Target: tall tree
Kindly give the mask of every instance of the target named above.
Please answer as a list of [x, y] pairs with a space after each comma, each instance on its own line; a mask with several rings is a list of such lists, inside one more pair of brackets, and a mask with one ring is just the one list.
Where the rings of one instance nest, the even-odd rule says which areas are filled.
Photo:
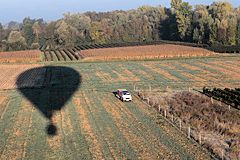
[[190, 36], [191, 36], [191, 32], [192, 12], [192, 6], [187, 2], [183, 2], [180, 0], [172, 0], [171, 3], [171, 8], [173, 9], [173, 13], [176, 17], [176, 20], [178, 31], [179, 36], [181, 40], [189, 40]]
[[19, 31], [11, 31], [8, 38], [9, 50], [18, 50], [27, 49], [27, 45], [26, 40]]

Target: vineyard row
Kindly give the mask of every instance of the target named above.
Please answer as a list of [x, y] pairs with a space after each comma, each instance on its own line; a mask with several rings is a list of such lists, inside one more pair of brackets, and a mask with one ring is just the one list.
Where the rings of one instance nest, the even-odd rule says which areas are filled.
[[83, 58], [83, 56], [81, 55], [79, 50], [75, 48], [70, 48], [72, 49], [62, 49], [52, 50], [48, 50], [44, 51], [44, 57], [45, 61], [77, 61]]
[[231, 89], [227, 88], [223, 89], [216, 88], [210, 89], [204, 87], [203, 90], [203, 94], [208, 95], [206, 96], [212, 97], [217, 100], [221, 101], [238, 109], [240, 109], [240, 88]]

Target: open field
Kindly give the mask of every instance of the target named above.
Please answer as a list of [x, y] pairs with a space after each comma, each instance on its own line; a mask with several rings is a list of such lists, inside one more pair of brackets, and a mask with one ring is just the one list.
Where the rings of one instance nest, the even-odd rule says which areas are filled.
[[176, 57], [184, 57], [205, 56], [209, 56], [214, 55], [214, 53], [205, 49], [194, 47], [176, 45], [166, 44], [163, 44], [159, 45], [139, 46], [129, 47], [125, 47], [107, 48], [93, 49], [85, 50], [81, 51], [81, 55], [84, 57], [84, 61], [98, 61], [117, 60], [130, 60], [155, 59], [169, 58]]
[[25, 51], [16, 51], [4, 52], [0, 52], [0, 63], [25, 63], [23, 62], [28, 63], [33, 63], [40, 62], [41, 60], [41, 52], [38, 50], [27, 50]]
[[[0, 142], [0, 159], [37, 159], [35, 158], [44, 159], [110, 159], [161, 159], [165, 158], [170, 159], [210, 159], [208, 155], [197, 146], [179, 133], [176, 129], [170, 126], [153, 110], [147, 108], [139, 99], [135, 98], [134, 103], [123, 103], [114, 97], [112, 93], [108, 93], [92, 91], [92, 92], [79, 91], [69, 100], [65, 107], [53, 115], [52, 123], [57, 126], [57, 135], [53, 137], [49, 137], [45, 132], [46, 126], [49, 122], [42, 114], [37, 107], [32, 105], [31, 103], [16, 92], [1, 92], [1, 97], [5, 98], [0, 105], [0, 129], [1, 133]], [[39, 102], [48, 105], [47, 97], [49, 96], [47, 92], [41, 95], [31, 90], [33, 96], [37, 98]]]
[[[156, 61], [144, 61], [108, 62], [64, 63], [54, 64], [56, 67], [47, 67], [39, 68], [39, 65], [1, 65], [5, 72], [2, 72], [1, 79], [5, 78], [5, 82], [0, 84], [1, 89], [5, 89], [2, 84], [7, 83], [10, 90], [0, 91], [0, 159], [101, 159], [210, 159], [210, 156], [201, 148], [182, 134], [168, 123], [156, 112], [154, 108], [150, 108], [135, 95], [133, 103], [121, 103], [111, 92], [119, 88], [125, 88], [133, 91], [134, 85], [140, 89], [145, 90], [151, 85], [153, 91], [165, 90], [167, 88], [171, 90], [184, 90], [190, 88], [202, 88], [203, 86], [218, 87], [234, 87], [239, 86], [240, 61], [240, 57], [234, 55], [233, 57], [197, 58], [181, 58]], [[16, 87], [16, 79], [19, 79], [20, 72], [24, 72], [28, 70], [32, 71], [22, 76]], [[73, 90], [73, 84], [77, 82], [73, 77], [80, 77], [79, 86], [75, 85], [76, 89]], [[69, 70], [63, 67], [63, 65], [77, 72], [69, 75]], [[17, 72], [13, 78], [7, 79], [14, 71]], [[24, 87], [34, 87], [25, 90]]]
[[[42, 65], [34, 64], [24, 64], [20, 65], [10, 64], [2, 64], [4, 65], [0, 65], [1, 69], [0, 76], [0, 88], [3, 89], [12, 89], [17, 88], [16, 83], [17, 78], [18, 78], [21, 73], [32, 68], [38, 67]], [[45, 74], [44, 73], [45, 71], [44, 70], [40, 71], [33, 73], [30, 75], [26, 77], [23, 78], [28, 79], [29, 79], [28, 83], [21, 83], [20, 87], [32, 87], [38, 85], [37, 83], [42, 84], [40, 83], [44, 83], [38, 80], [40, 79], [37, 77], [40, 77]]]
[[[82, 88], [88, 90], [100, 90], [111, 91], [119, 87], [125, 86], [132, 90], [135, 84], [136, 85], [141, 88], [146, 90], [151, 84], [153, 89], [165, 89], [167, 86], [174, 90], [179, 90], [191, 88], [201, 88], [205, 86], [210, 87], [231, 88], [238, 87], [240, 84], [239, 77], [240, 79], [240, 57], [234, 56], [235, 57], [201, 58], [181, 59], [177, 59], [157, 61], [132, 61], [122, 62], [90, 63], [70, 63], [66, 65], [79, 72], [83, 79]], [[37, 66], [25, 65], [0, 65], [5, 69], [1, 74], [2, 80], [0, 86], [6, 86], [5, 82], [11, 87], [5, 87], [1, 89], [9, 89], [14, 88], [14, 79], [20, 72], [30, 68], [36, 67]], [[8, 80], [9, 75], [12, 76], [12, 81]], [[44, 82], [38, 81], [39, 85]]]

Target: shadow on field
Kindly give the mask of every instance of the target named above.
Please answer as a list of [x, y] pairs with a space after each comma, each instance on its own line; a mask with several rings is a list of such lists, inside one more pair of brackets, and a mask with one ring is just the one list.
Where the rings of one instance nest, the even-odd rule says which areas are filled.
[[[56, 111], [60, 111], [64, 106], [68, 100], [72, 97], [75, 91], [77, 90], [81, 83], [81, 76], [78, 72], [71, 68], [66, 67], [50, 66], [34, 68], [21, 73], [18, 77], [16, 83], [19, 91], [44, 115], [50, 122], [46, 128], [47, 135], [52, 136], [57, 135], [57, 128], [54, 123], [52, 119], [53, 116]], [[35, 74], [37, 73], [44, 73], [42, 74]]]

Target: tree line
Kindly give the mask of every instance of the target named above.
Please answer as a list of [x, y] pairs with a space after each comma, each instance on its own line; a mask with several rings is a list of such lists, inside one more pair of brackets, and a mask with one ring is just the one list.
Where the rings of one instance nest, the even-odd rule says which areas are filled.
[[4, 51], [30, 49], [34, 49], [38, 48], [42, 45], [47, 45], [53, 47], [61, 46], [72, 47], [78, 44], [106, 43], [121, 42], [138, 42], [164, 40], [179, 41], [202, 44], [215, 45], [240, 45], [240, 8], [235, 8], [229, 3], [225, 1], [218, 1], [208, 5], [197, 5], [193, 7], [187, 2], [180, 0], [171, 0], [171, 7], [167, 8], [162, 6], [153, 7], [149, 6], [142, 6], [135, 10], [104, 12], [68, 13], [64, 14], [63, 18], [55, 21], [46, 22], [42, 19], [32, 19], [28, 17], [24, 19], [21, 23], [11, 22], [4, 26], [0, 23], [0, 50]]

